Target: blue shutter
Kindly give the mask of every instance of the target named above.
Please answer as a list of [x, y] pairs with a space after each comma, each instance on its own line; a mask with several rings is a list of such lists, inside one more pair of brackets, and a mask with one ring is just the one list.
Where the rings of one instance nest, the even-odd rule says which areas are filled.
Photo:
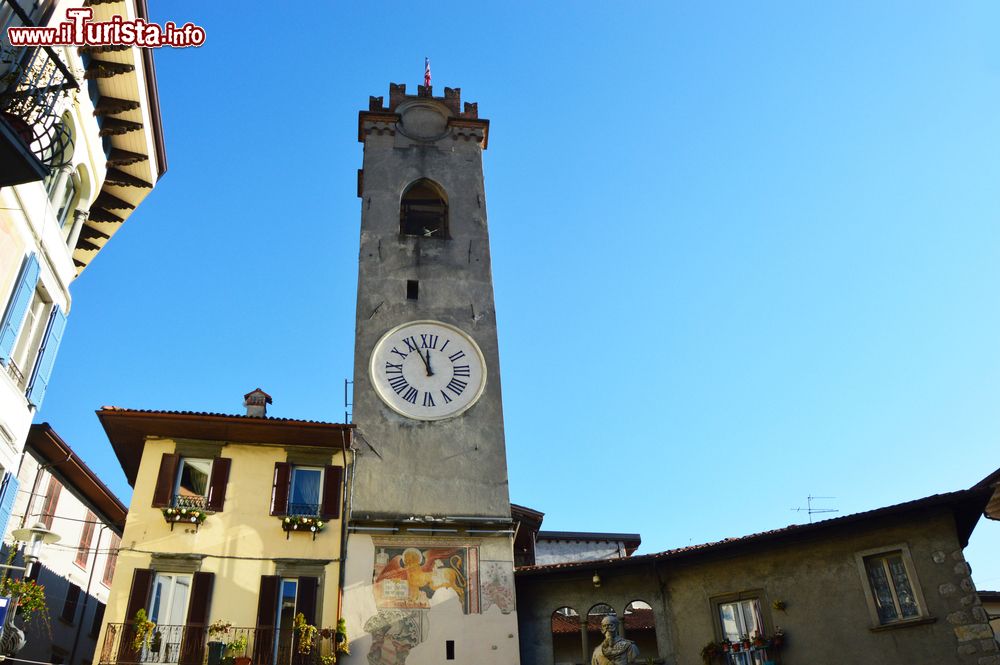
[[14, 499], [16, 498], [19, 482], [16, 476], [8, 472], [4, 476], [0, 490], [0, 535], [4, 534], [8, 522], [11, 515]]
[[39, 265], [34, 254], [28, 256], [23, 264], [0, 326], [0, 364], [6, 364], [12, 354], [13, 348], [26, 313], [33, 297], [39, 274]]
[[27, 390], [28, 403], [37, 408], [40, 408], [45, 392], [49, 383], [55, 360], [66, 324], [66, 316], [56, 304], [53, 309], [30, 383]]

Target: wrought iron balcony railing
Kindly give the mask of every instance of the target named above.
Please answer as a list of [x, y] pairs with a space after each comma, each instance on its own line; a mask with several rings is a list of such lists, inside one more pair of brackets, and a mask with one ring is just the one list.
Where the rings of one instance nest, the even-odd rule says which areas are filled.
[[172, 507], [179, 508], [193, 508], [203, 510], [207, 509], [208, 501], [206, 496], [190, 496], [174, 495], [172, 503]]
[[12, 46], [6, 39], [6, 27], [33, 26], [32, 21], [16, 0], [0, 0], [0, 16], [9, 15], [3, 27], [4, 40], [0, 45], [0, 119], [10, 130], [8, 134], [17, 138], [40, 165], [43, 173], [63, 165], [71, 155], [72, 136], [59, 118], [68, 105], [68, 92], [79, 87], [78, 82], [55, 48], [50, 46]]
[[99, 665], [145, 665], [149, 664], [208, 665], [322, 665], [322, 656], [333, 654], [335, 649], [335, 631], [331, 629], [318, 630], [308, 644], [303, 643], [300, 632], [293, 629], [262, 629], [242, 627], [229, 627], [225, 633], [209, 633], [208, 626], [176, 625], [157, 625], [148, 636], [139, 634], [134, 623], [112, 623], [107, 625], [99, 659]]

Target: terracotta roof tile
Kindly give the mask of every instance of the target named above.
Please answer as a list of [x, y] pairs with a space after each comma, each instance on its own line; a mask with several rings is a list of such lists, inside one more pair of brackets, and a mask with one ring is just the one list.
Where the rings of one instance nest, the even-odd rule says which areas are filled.
[[262, 417], [214, 412], [203, 412], [180, 410], [133, 409], [114, 406], [102, 406], [100, 411], [108, 411], [120, 413], [176, 415], [233, 418], [255, 421], [265, 421], [291, 423], [299, 423], [323, 425], [334, 425], [346, 427], [352, 427], [354, 425], [325, 421], [285, 418], [268, 416]]
[[[978, 485], [971, 489], [935, 495], [911, 501], [807, 524], [796, 524], [785, 527], [707, 543], [666, 550], [661, 552], [621, 558], [526, 566], [517, 567], [516, 573], [521, 576], [556, 571], [585, 568], [627, 566], [721, 550], [740, 545], [763, 542], [797, 534], [805, 534], [836, 526], [906, 511], [968, 501], [977, 502], [977, 511], [980, 515], [987, 498], [987, 493]], [[967, 527], [970, 534], [973, 524]]]

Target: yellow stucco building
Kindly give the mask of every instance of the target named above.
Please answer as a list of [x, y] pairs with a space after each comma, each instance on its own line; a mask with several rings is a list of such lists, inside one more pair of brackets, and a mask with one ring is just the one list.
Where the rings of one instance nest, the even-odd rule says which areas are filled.
[[[321, 656], [334, 653], [340, 609], [344, 528], [342, 517], [351, 465], [352, 425], [265, 417], [264, 410], [270, 398], [258, 389], [245, 396], [249, 415], [146, 411], [106, 407], [97, 412], [134, 491], [94, 663], [162, 662], [167, 663], [250, 662], [273, 665], [295, 662], [321, 662]], [[144, 629], [139, 616], [140, 609], [156, 627]]]

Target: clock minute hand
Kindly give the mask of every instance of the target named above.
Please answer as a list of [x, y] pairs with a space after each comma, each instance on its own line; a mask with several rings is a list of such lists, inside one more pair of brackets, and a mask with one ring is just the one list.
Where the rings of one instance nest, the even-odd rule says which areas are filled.
[[433, 371], [431, 368], [430, 364], [429, 349], [426, 353], [426, 358], [418, 350], [418, 355], [424, 363], [427, 371], [427, 376], [433, 376]]

